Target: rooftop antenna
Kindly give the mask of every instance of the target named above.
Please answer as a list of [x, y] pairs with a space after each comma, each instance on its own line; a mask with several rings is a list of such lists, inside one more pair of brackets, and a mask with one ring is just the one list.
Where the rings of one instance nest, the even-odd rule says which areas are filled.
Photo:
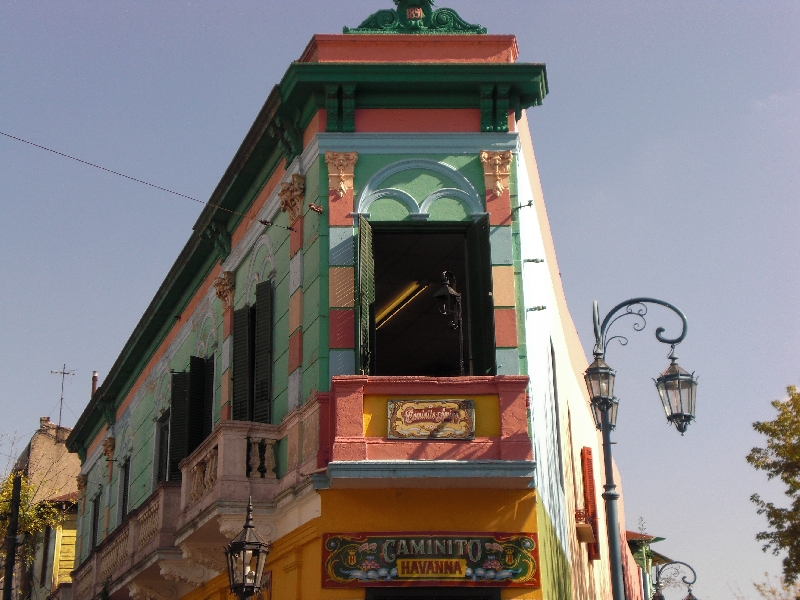
[[59, 433], [61, 428], [62, 413], [64, 396], [64, 385], [66, 376], [75, 374], [75, 370], [66, 371], [66, 364], [63, 364], [61, 371], [51, 371], [51, 374], [61, 374], [61, 395], [60, 399], [59, 410], [58, 427], [56, 431], [56, 439], [58, 440]]

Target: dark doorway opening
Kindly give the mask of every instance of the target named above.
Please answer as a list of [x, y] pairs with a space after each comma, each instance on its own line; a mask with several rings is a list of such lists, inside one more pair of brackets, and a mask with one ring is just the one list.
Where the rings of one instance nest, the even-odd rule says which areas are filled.
[[409, 588], [369, 588], [366, 592], [366, 600], [482, 600], [500, 600], [501, 596], [499, 589], [434, 588]]
[[[455, 289], [466, 298], [466, 240], [464, 232], [425, 231], [418, 227], [412, 231], [383, 231], [376, 227], [373, 236], [373, 249], [375, 265], [375, 300], [374, 317], [375, 339], [375, 374], [391, 376], [408, 375], [437, 376], [460, 376], [459, 330], [451, 326], [452, 319], [440, 313], [435, 293], [442, 287], [442, 273], [447, 270], [455, 277]], [[469, 334], [463, 330], [464, 356], [469, 357]], [[466, 300], [462, 304], [463, 324], [468, 323], [468, 308]]]

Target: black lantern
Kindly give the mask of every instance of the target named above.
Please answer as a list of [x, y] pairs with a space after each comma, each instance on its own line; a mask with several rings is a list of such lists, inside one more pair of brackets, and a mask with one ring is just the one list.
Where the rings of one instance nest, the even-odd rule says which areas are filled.
[[677, 364], [677, 358], [673, 352], [670, 356], [671, 364], [655, 382], [664, 409], [669, 422], [673, 423], [681, 434], [685, 432], [689, 425], [695, 418], [695, 406], [697, 381], [693, 373], [689, 373]]
[[458, 330], [459, 334], [459, 372], [461, 376], [465, 375], [464, 351], [464, 336], [462, 322], [462, 313], [461, 294], [454, 289], [455, 285], [455, 277], [450, 271], [442, 271], [442, 287], [433, 295], [439, 305], [439, 313], [451, 318], [449, 325], [451, 329]]
[[[442, 287], [433, 295], [439, 304], [439, 312], [443, 315], [452, 317], [450, 324], [451, 329], [457, 329], [460, 327], [461, 309], [461, 295], [452, 287], [455, 283], [453, 275], [448, 271], [442, 272]], [[452, 285], [451, 278], [453, 279]]]
[[228, 545], [225, 550], [228, 567], [229, 581], [231, 592], [241, 600], [253, 597], [259, 592], [262, 586], [265, 563], [272, 544], [263, 540], [256, 531], [252, 519], [252, 504], [250, 499], [248, 502], [246, 522], [243, 529]]
[[584, 376], [589, 394], [596, 427], [601, 430], [602, 412], [609, 411], [609, 421], [611, 429], [615, 428], [619, 401], [613, 395], [615, 371], [597, 354], [595, 360], [586, 370]]

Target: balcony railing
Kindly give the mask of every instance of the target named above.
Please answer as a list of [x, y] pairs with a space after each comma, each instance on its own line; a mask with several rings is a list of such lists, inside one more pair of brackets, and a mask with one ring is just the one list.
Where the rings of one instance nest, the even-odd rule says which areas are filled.
[[174, 549], [174, 535], [176, 527], [180, 491], [179, 484], [164, 482], [159, 485], [153, 495], [141, 506], [127, 515], [126, 519], [101, 543], [73, 573], [73, 597], [78, 598], [92, 598], [99, 593], [103, 586], [125, 579], [125, 575], [133, 566], [141, 563], [161, 549], [170, 550]]

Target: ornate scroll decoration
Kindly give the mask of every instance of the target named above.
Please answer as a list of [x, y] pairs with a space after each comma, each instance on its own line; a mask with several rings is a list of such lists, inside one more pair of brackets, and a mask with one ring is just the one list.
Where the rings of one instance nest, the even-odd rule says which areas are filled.
[[208, 451], [206, 455], [195, 464], [191, 469], [192, 482], [190, 496], [190, 504], [193, 504], [208, 493], [212, 488], [217, 479], [218, 446], [215, 446]]
[[470, 24], [460, 17], [453, 9], [443, 8], [433, 11], [433, 0], [394, 0], [397, 10], [386, 9], [378, 11], [371, 15], [356, 28], [343, 27], [343, 33], [365, 33], [369, 34], [380, 33], [426, 34], [487, 34], [486, 28], [476, 24]]
[[511, 151], [492, 152], [490, 151], [481, 151], [480, 157], [484, 170], [485, 186], [487, 190], [491, 190], [496, 196], [500, 196], [509, 187], [510, 170], [510, 166], [513, 159], [513, 155]]
[[113, 461], [114, 457], [115, 445], [115, 437], [108, 437], [102, 441], [102, 451], [107, 461]]
[[635, 320], [632, 326], [634, 330], [638, 332], [644, 330], [647, 324], [645, 317], [647, 313], [647, 304], [655, 304], [666, 307], [676, 314], [681, 320], [682, 326], [681, 333], [675, 338], [668, 338], [663, 335], [665, 327], [658, 327], [655, 332], [655, 336], [658, 341], [673, 347], [682, 342], [688, 332], [688, 326], [686, 318], [682, 311], [670, 303], [657, 299], [646, 297], [637, 297], [623, 302], [612, 308], [601, 322], [599, 316], [599, 308], [596, 300], [593, 305], [593, 323], [596, 343], [594, 349], [595, 356], [604, 357], [609, 343], [616, 338], [622, 346], [627, 345], [628, 341], [625, 336], [619, 335], [608, 337], [607, 332], [614, 323], [622, 317], [633, 316]]
[[358, 159], [358, 154], [355, 152], [340, 153], [336, 152], [325, 152], [325, 160], [328, 166], [329, 174], [328, 173], [329, 190], [336, 190], [338, 197], [341, 198], [345, 196], [348, 190], [352, 190], [354, 186], [354, 166]]
[[268, 134], [277, 139], [283, 154], [286, 158], [285, 167], [288, 169], [293, 159], [302, 153], [302, 133], [291, 119], [280, 116], [276, 116], [268, 128]]
[[218, 544], [183, 544], [181, 547], [183, 551], [183, 556], [188, 559], [196, 563], [205, 567], [211, 571], [218, 573], [226, 570], [227, 566], [222, 546]]
[[178, 596], [177, 589], [172, 585], [165, 585], [161, 582], [152, 581], [144, 582], [135, 581], [128, 584], [128, 589], [130, 597], [134, 600], [175, 600]]
[[195, 586], [200, 585], [218, 575], [221, 570], [212, 570], [202, 564], [184, 559], [167, 559], [159, 562], [159, 567], [161, 575], [167, 580], [172, 581], [186, 582]]
[[214, 282], [216, 297], [221, 300], [223, 313], [233, 307], [235, 282], [235, 273], [231, 271], [223, 271], [220, 275]]
[[231, 237], [225, 225], [218, 222], [212, 221], [203, 232], [203, 236], [212, 242], [220, 260], [225, 260], [231, 251]]
[[302, 215], [302, 211], [305, 194], [305, 176], [294, 173], [291, 182], [284, 182], [278, 194], [280, 201], [281, 211], [289, 213], [289, 219], [291, 224]]

